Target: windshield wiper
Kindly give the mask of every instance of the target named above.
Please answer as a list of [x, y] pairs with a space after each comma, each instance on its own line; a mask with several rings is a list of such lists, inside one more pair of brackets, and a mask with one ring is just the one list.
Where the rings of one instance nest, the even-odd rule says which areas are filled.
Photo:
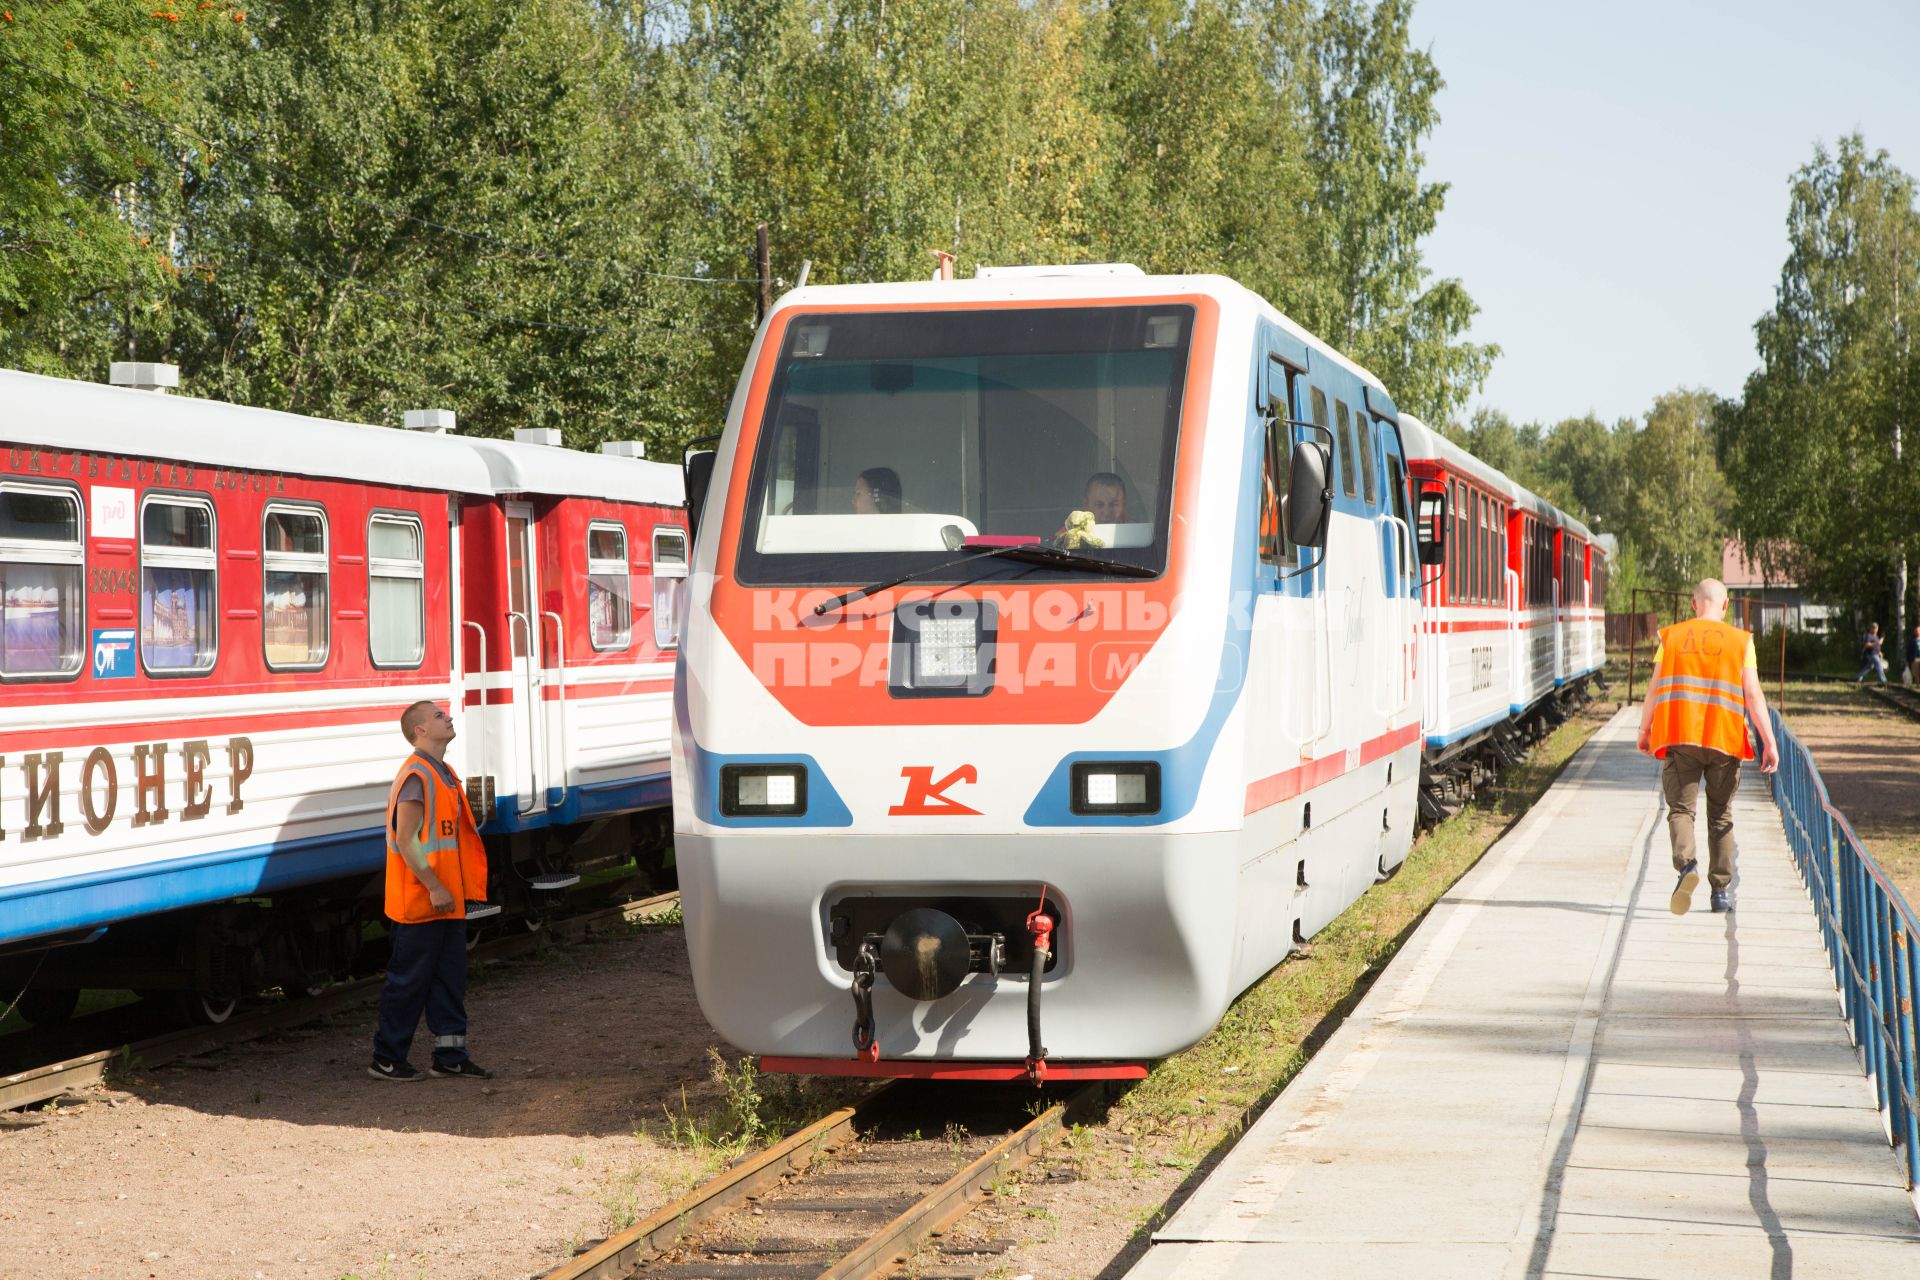
[[[982, 560], [1007, 560], [1039, 566], [1078, 570], [1116, 577], [1151, 578], [1157, 575], [1156, 570], [1124, 562], [1102, 560], [1038, 543], [976, 548], [973, 555], [945, 562], [843, 593], [817, 605], [813, 611], [816, 616], [821, 616], [872, 595], [964, 565]], [[979, 580], [977, 576], [954, 585], [964, 585]]]

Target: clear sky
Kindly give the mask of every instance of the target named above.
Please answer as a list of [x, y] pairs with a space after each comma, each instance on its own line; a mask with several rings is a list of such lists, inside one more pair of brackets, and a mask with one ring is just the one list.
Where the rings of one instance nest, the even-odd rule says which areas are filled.
[[1427, 143], [1427, 178], [1452, 184], [1437, 229], [1425, 243], [1425, 261], [1436, 275], [1459, 277], [1481, 308], [1471, 336], [1504, 348], [1475, 404], [1495, 405], [1520, 420], [1552, 421], [1592, 411], [1607, 420], [1644, 413], [1658, 393], [1685, 385], [1736, 396], [1756, 363], [1752, 324], [1771, 305], [1783, 260], [1789, 176], [1823, 144], [1857, 130], [1910, 174], [1920, 174], [1920, 0], [1666, 0], [1415, 0], [1414, 42], [1429, 49], [1448, 85], [1437, 98], [1442, 121]]

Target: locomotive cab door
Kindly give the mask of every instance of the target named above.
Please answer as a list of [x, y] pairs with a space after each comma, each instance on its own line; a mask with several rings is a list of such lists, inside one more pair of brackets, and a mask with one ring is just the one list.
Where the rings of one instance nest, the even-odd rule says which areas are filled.
[[519, 767], [514, 781], [522, 817], [546, 810], [548, 760], [542, 648], [535, 541], [536, 525], [532, 505], [519, 502], [505, 503], [508, 552], [508, 603], [507, 623], [511, 647], [510, 677], [513, 694], [513, 736]]
[[1385, 482], [1381, 518], [1388, 534], [1382, 541], [1383, 586], [1389, 623], [1386, 629], [1383, 683], [1387, 693], [1387, 714], [1397, 716], [1405, 712], [1412, 701], [1420, 616], [1419, 573], [1408, 493], [1408, 472], [1397, 423], [1381, 418], [1377, 435], [1384, 458], [1382, 472]]

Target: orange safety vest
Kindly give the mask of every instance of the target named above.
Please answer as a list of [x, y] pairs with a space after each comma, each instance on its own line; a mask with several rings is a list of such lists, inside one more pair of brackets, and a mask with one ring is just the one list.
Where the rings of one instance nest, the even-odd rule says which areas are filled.
[[1670, 746], [1689, 745], [1717, 750], [1739, 759], [1755, 759], [1747, 728], [1744, 686], [1744, 660], [1751, 634], [1727, 623], [1704, 619], [1693, 619], [1661, 630], [1662, 656], [1647, 694], [1653, 710], [1650, 733], [1654, 757], [1665, 758]]
[[[391, 783], [387, 807], [386, 840], [385, 914], [396, 923], [417, 923], [463, 919], [468, 902], [485, 899], [488, 863], [484, 844], [477, 830], [466, 795], [457, 782], [449, 786], [429, 761], [417, 753], [410, 755]], [[428, 891], [402, 856], [395, 825], [401, 788], [409, 776], [421, 777], [426, 808], [418, 841], [427, 854], [429, 867], [453, 895], [452, 909], [443, 913], [434, 911]]]

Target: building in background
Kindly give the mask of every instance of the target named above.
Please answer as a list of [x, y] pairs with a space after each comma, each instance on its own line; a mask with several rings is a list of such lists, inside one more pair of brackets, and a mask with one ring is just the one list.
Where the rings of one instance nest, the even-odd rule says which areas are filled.
[[[1830, 606], [1811, 602], [1797, 582], [1792, 567], [1797, 558], [1797, 549], [1788, 543], [1770, 543], [1749, 548], [1736, 538], [1723, 541], [1721, 577], [1733, 601], [1752, 600], [1783, 606], [1788, 629], [1825, 633], [1830, 630], [1836, 611]], [[1775, 610], [1766, 609], [1770, 626]], [[1762, 560], [1772, 564], [1771, 573], [1763, 567]]]

